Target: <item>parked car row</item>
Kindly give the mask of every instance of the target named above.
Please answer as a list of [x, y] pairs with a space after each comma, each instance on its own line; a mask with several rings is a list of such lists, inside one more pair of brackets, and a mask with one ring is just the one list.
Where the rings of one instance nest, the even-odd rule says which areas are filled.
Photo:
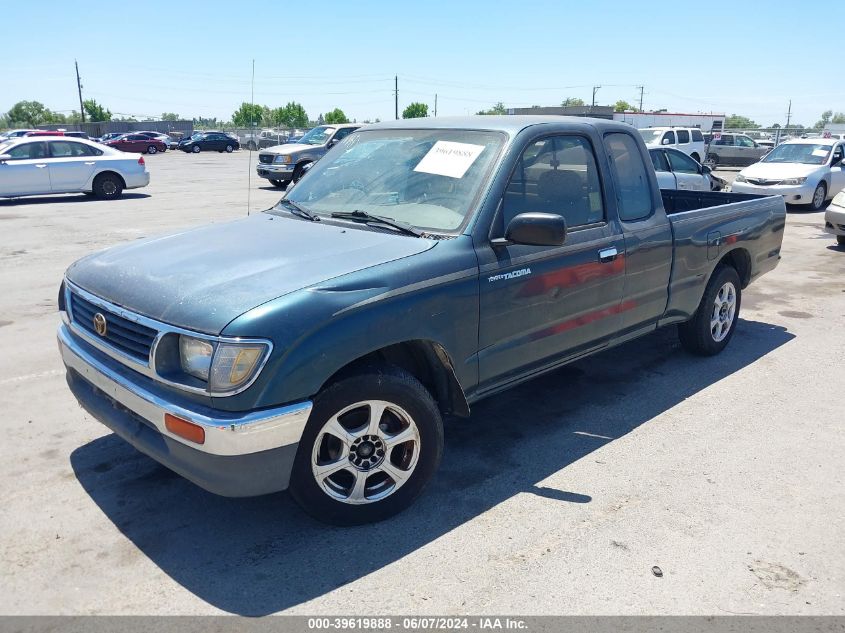
[[178, 143], [177, 148], [188, 153], [198, 153], [204, 151], [214, 151], [231, 153], [235, 150], [240, 149], [240, 143], [237, 138], [228, 133], [220, 131], [206, 131], [204, 132], [196, 132], [192, 135], [182, 140]]

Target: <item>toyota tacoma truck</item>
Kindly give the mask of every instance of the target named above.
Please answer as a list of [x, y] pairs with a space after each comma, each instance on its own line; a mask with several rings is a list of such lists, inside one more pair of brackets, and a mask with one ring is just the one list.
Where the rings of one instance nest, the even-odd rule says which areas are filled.
[[333, 147], [361, 126], [360, 124], [338, 124], [316, 126], [295, 143], [287, 143], [268, 148], [260, 153], [256, 171], [258, 176], [267, 179], [276, 187], [285, 188], [292, 182], [296, 183], [315, 161], [321, 158]]
[[659, 190], [645, 144], [634, 127], [609, 121], [558, 117], [479, 117], [405, 120], [368, 126], [343, 139], [268, 211], [247, 218], [126, 244], [84, 258], [69, 266], [59, 292], [59, 345], [71, 390], [85, 410], [139, 450], [207, 490], [226, 496], [258, 495], [286, 489], [309, 514], [337, 525], [382, 520], [409, 506], [437, 470], [443, 448], [443, 417], [467, 417], [474, 402], [541, 374], [664, 327], [676, 326], [684, 348], [700, 356], [721, 353], [737, 330], [743, 289], [778, 264], [785, 223], [784, 199], [742, 194]]

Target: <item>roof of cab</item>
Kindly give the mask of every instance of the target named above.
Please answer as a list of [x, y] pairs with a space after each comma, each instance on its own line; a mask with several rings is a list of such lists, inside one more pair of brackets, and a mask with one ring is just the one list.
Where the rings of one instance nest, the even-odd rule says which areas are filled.
[[367, 125], [365, 129], [460, 129], [494, 131], [504, 132], [510, 135], [514, 135], [527, 128], [535, 125], [554, 124], [590, 125], [602, 130], [614, 129], [618, 130], [637, 131], [634, 127], [628, 124], [609, 120], [585, 117], [545, 115], [476, 115], [457, 117], [429, 117], [388, 121]]

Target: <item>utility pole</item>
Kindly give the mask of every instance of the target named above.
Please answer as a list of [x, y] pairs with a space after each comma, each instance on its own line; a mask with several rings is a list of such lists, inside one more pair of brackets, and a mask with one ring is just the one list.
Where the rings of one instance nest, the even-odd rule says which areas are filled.
[[639, 107], [639, 111], [642, 112], [643, 110], [643, 104], [644, 86], [638, 86], [640, 92]]
[[438, 116], [437, 115], [437, 108], [438, 96], [436, 92], [435, 96], [434, 107], [434, 117]]
[[787, 117], [786, 127], [788, 130], [791, 117], [791, 101], [790, 99], [788, 108]]
[[77, 60], [75, 60], [76, 75], [77, 81], [78, 91], [80, 106], [80, 110], [81, 122], [85, 124], [85, 115], [82, 97], [81, 88], [81, 81], [80, 79]]
[[399, 117], [398, 114], [398, 75], [396, 75], [395, 78], [395, 118], [397, 121]]
[[602, 87], [600, 86], [593, 86], [592, 93], [591, 111], [592, 113], [592, 109], [595, 105], [595, 98], [596, 92]]

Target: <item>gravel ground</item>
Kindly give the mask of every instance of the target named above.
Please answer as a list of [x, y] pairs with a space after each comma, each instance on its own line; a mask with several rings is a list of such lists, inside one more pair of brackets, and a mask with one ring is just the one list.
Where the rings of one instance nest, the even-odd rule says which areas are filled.
[[[781, 265], [745, 292], [739, 329], [727, 350], [717, 358], [695, 359], [680, 349], [670, 329], [558, 371], [476, 405], [470, 420], [449, 422], [442, 469], [421, 501], [399, 517], [378, 525], [349, 529], [328, 528], [304, 516], [285, 493], [255, 499], [227, 500], [204, 492], [139, 454], [81, 411], [68, 391], [55, 345], [56, 295], [63, 270], [81, 255], [124, 241], [241, 216], [247, 212], [249, 154], [167, 154], [147, 158], [152, 185], [111, 203], [75, 195], [0, 202], [0, 407], [6, 414], [0, 453], [0, 554], [4, 578], [0, 614], [409, 614], [844, 614], [845, 438], [842, 421], [845, 296], [845, 251], [822, 231], [823, 213], [790, 212]], [[252, 210], [269, 207], [281, 193], [253, 177], [249, 194]]]

